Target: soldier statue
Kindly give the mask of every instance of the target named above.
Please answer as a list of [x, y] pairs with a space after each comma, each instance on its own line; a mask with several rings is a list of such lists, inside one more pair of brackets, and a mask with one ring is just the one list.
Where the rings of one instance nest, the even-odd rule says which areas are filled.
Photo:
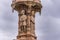
[[23, 10], [21, 11], [20, 22], [20, 26], [22, 31], [26, 30], [26, 28], [27, 22], [26, 24], [27, 16], [25, 14], [25, 10]]
[[31, 31], [34, 35], [35, 25], [35, 14], [34, 13], [36, 12], [32, 11], [31, 14], [31, 30], [33, 31]]

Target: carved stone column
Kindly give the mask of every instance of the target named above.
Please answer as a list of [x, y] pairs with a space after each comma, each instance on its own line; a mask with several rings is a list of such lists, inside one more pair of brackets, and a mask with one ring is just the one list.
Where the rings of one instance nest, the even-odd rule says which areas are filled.
[[18, 17], [19, 17], [18, 21], [19, 19], [18, 24], [18, 31], [17, 40], [37, 40], [37, 38], [35, 34], [35, 13], [37, 12], [41, 12], [42, 5], [41, 4], [40, 0], [15, 0], [11, 3], [13, 4], [11, 5], [13, 9], [14, 10], [18, 11]]

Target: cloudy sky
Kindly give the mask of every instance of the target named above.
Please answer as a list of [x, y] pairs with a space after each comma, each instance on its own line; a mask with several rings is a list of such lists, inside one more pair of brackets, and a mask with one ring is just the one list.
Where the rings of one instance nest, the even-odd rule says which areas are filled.
[[[60, 40], [60, 0], [41, 0], [43, 6], [41, 15], [37, 13], [36, 12], [36, 17], [35, 22], [36, 20], [36, 24], [35, 27], [36, 25], [36, 30], [37, 40]], [[12, 14], [11, 1], [13, 0], [0, 0], [0, 40], [11, 40], [16, 39], [18, 26], [18, 15], [16, 11], [13, 13]]]

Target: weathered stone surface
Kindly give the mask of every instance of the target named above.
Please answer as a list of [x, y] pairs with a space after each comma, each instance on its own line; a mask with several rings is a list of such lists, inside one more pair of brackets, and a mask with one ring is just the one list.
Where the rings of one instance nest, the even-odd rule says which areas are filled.
[[15, 0], [11, 3], [13, 4], [11, 5], [14, 10], [18, 11], [19, 22], [18, 25], [18, 31], [17, 40], [37, 40], [35, 33], [35, 13], [37, 12], [41, 12], [41, 4], [39, 0]]

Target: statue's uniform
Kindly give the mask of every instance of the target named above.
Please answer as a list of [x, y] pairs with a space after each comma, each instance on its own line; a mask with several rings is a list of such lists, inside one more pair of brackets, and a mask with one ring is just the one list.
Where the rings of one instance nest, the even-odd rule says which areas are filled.
[[26, 26], [27, 24], [26, 25], [27, 16], [26, 15], [22, 15], [20, 18], [20, 22], [21, 24], [19, 25], [23, 26]]

